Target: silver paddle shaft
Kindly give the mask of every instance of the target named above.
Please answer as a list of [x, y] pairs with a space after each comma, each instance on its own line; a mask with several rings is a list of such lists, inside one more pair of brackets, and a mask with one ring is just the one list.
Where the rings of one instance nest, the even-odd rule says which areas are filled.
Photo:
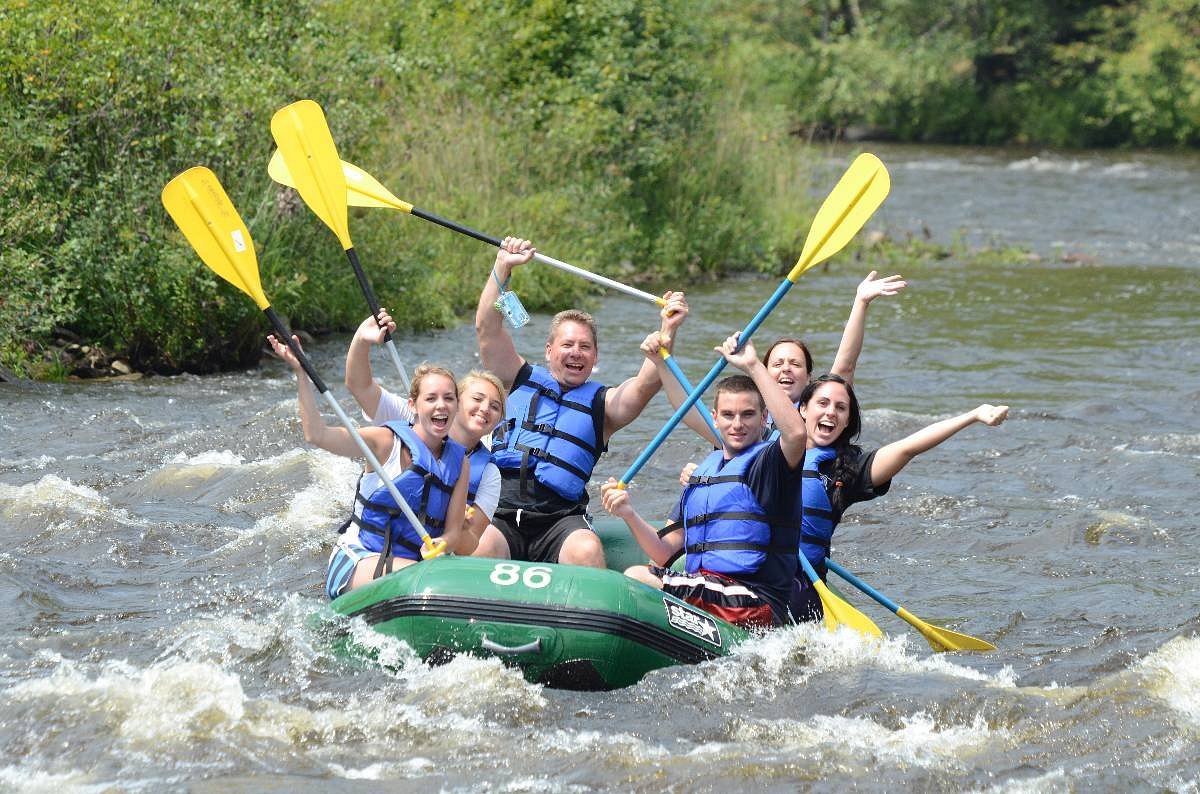
[[662, 299], [647, 292], [635, 288], [539, 253], [535, 253], [533, 259], [537, 261], [554, 267], [633, 297], [640, 298], [659, 305], [663, 305]]
[[353, 439], [373, 470], [377, 473], [393, 499], [418, 533], [426, 546], [433, 547], [433, 540], [391, 480], [385, 473], [383, 466], [378, 460], [340, 405], [329, 390], [324, 390], [323, 394], [327, 402], [342, 423], [349, 431]]

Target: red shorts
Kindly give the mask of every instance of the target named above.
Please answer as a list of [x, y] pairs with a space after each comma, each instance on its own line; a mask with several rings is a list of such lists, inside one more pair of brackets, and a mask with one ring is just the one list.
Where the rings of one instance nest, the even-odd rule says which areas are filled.
[[663, 591], [731, 623], [747, 628], [769, 628], [780, 623], [769, 602], [748, 586], [728, 576], [702, 569], [693, 574], [680, 572], [652, 565], [649, 570], [662, 580]]

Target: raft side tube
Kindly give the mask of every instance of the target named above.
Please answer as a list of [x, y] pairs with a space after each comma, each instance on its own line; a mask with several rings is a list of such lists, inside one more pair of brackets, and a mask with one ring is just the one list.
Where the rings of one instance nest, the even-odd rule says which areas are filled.
[[747, 632], [660, 591], [610, 570], [470, 557], [443, 557], [410, 566], [341, 596], [331, 604], [337, 614], [362, 618], [379, 632], [402, 640], [424, 659], [436, 664], [457, 653], [498, 657], [521, 668], [529, 681], [570, 689], [611, 689], [631, 685], [653, 670], [682, 663], [690, 664], [723, 656], [748, 636]]

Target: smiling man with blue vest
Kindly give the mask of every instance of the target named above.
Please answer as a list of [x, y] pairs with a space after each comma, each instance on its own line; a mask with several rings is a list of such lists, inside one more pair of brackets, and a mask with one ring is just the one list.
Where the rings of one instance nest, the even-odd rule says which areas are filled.
[[[744, 627], [768, 627], [793, 622], [787, 605], [798, 565], [797, 550], [800, 539], [800, 503], [806, 440], [805, 422], [763, 366], [750, 342], [737, 351], [738, 335], [733, 335], [718, 350], [730, 364], [747, 374], [729, 376], [718, 383], [712, 415], [724, 446], [710, 453], [690, 476], [678, 503], [679, 520], [660, 533], [634, 510], [627, 491], [611, 478], [601, 489], [605, 510], [623, 519], [653, 564], [630, 567], [625, 574]], [[777, 418], [778, 435], [764, 441], [768, 412]], [[687, 554], [684, 572], [672, 571], [669, 566], [682, 552]], [[649, 337], [642, 348], [648, 360], [655, 347]]]
[[[505, 419], [494, 433], [492, 452], [502, 478], [500, 504], [474, 555], [605, 567], [603, 548], [587, 517], [587, 484], [612, 435], [638, 416], [663, 383], [654, 364], [645, 360], [637, 374], [612, 389], [589, 379], [597, 360], [598, 348], [593, 318], [585, 312], [570, 310], [558, 313], [552, 321], [545, 349], [545, 366], [529, 362], [518, 353], [497, 309], [513, 269], [532, 260], [535, 250], [528, 240], [504, 238], [480, 298], [475, 321], [482, 365], [500, 377], [510, 389]], [[668, 293], [663, 330], [670, 337], [687, 312], [682, 293]]]

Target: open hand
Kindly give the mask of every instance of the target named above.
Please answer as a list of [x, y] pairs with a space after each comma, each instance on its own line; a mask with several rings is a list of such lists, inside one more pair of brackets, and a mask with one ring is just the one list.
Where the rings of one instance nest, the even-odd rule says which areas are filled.
[[877, 271], [872, 270], [867, 276], [857, 287], [856, 300], [868, 303], [877, 297], [895, 295], [907, 286], [907, 282], [898, 274], [882, 278], [877, 278]]

